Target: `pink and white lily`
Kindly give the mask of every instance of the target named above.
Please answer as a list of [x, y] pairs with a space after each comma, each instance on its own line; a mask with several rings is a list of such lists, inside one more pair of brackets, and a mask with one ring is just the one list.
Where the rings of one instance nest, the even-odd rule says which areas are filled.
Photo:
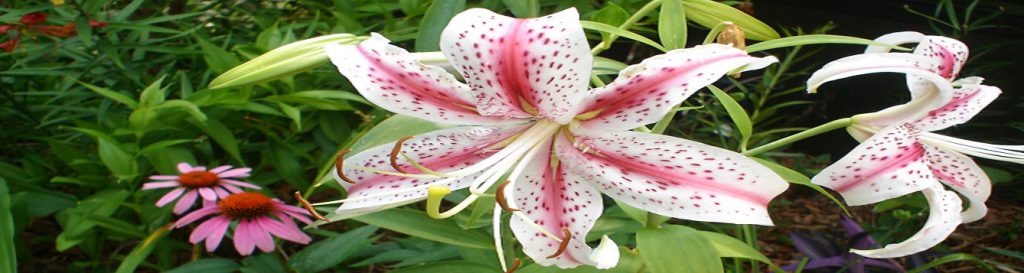
[[495, 219], [500, 221], [501, 206], [515, 213], [510, 225], [525, 253], [540, 264], [571, 268], [585, 263], [607, 269], [616, 265], [618, 254], [613, 242], [604, 239], [597, 253], [583, 240], [603, 211], [601, 192], [634, 207], [677, 218], [728, 223], [771, 225], [766, 204], [787, 188], [787, 183], [770, 170], [737, 153], [687, 140], [629, 130], [657, 121], [693, 93], [730, 72], [759, 69], [777, 61], [774, 57], [752, 57], [742, 50], [715, 44], [668, 52], [624, 69], [615, 81], [601, 88], [588, 88], [593, 59], [575, 8], [532, 20], [511, 18], [482, 9], [470, 9], [455, 16], [441, 36], [441, 50], [465, 83], [440, 68], [418, 62], [405, 50], [388, 44], [388, 40], [376, 34], [358, 45], [331, 45], [326, 48], [333, 63], [366, 99], [389, 111], [435, 122], [459, 126], [418, 135], [408, 140], [378, 146], [346, 158], [336, 177], [349, 193], [335, 216], [356, 216], [425, 199], [429, 188], [469, 189], [470, 197], [439, 217], [452, 216], [507, 178], [508, 183], [498, 186], [503, 205], [496, 207]]
[[[869, 73], [892, 72], [905, 73], [912, 98], [908, 103], [888, 108], [878, 112], [854, 116], [848, 130], [853, 137], [862, 143], [848, 154], [812, 178], [812, 182], [836, 190], [851, 205], [871, 204], [922, 190], [932, 209], [923, 229], [906, 241], [874, 250], [852, 250], [863, 256], [877, 258], [899, 257], [923, 251], [936, 245], [951, 234], [959, 223], [978, 220], [986, 214], [985, 202], [991, 193], [991, 182], [981, 168], [965, 154], [997, 160], [1024, 163], [1024, 146], [995, 145], [975, 142], [932, 133], [967, 121], [995, 99], [1002, 92], [996, 87], [981, 85], [981, 78], [973, 77], [955, 80], [968, 54], [967, 46], [956, 40], [938, 36], [927, 36], [914, 32], [902, 32], [881, 36], [877, 41], [895, 44], [918, 43], [913, 53], [890, 53], [882, 47], [869, 47], [866, 53], [836, 60], [814, 73], [808, 83], [811, 91], [827, 81]], [[942, 185], [948, 186], [971, 201], [969, 208], [961, 213], [961, 200], [955, 193], [945, 190]]]

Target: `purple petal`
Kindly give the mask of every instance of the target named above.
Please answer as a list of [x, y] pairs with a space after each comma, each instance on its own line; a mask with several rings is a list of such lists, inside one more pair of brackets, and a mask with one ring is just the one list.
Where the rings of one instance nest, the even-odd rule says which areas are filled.
[[211, 189], [213, 189], [219, 198], [224, 198], [226, 197], [231, 194], [226, 190], [223, 188], [219, 186], [215, 186]]
[[211, 169], [209, 172], [216, 174], [219, 174], [223, 172], [232, 168], [232, 166], [228, 165], [224, 165]]
[[176, 187], [180, 185], [177, 181], [171, 181], [167, 182], [156, 182], [144, 183], [142, 190], [147, 190], [152, 189], [163, 188]]
[[222, 179], [219, 181], [234, 185], [236, 186], [249, 188], [254, 189], [260, 189], [260, 187], [254, 184], [239, 181], [230, 179]]
[[180, 177], [176, 175], [154, 175], [149, 177], [152, 180], [176, 180]]
[[245, 177], [249, 177], [251, 170], [251, 168], [237, 168], [239, 169], [235, 169], [223, 172], [218, 174], [218, 177], [223, 178]]
[[218, 212], [218, 207], [214, 206], [212, 207], [205, 207], [192, 212], [182, 217], [177, 221], [175, 223], [174, 227], [179, 228], [189, 224], [197, 220], [207, 216]]
[[190, 190], [183, 195], [181, 199], [179, 199], [175, 206], [173, 210], [174, 214], [179, 214], [183, 213], [192, 207], [196, 200], [198, 196], [197, 192], [193, 189], [194, 190]]
[[301, 229], [291, 221], [280, 222], [269, 219], [264, 219], [266, 220], [258, 222], [263, 229], [280, 238], [297, 243], [306, 244], [310, 242], [311, 238], [300, 230]]
[[270, 221], [270, 219], [266, 217], [261, 217], [253, 220], [249, 230], [257, 246], [261, 251], [266, 252], [270, 252], [275, 248], [275, 244], [273, 238], [269, 232], [263, 228], [262, 221]]
[[215, 192], [215, 191], [208, 187], [204, 187], [198, 189], [200, 195], [206, 200], [217, 200], [217, 196]]
[[186, 162], [182, 162], [177, 164], [177, 169], [178, 169], [180, 173], [187, 173], [193, 171], [194, 169], [191, 165]]
[[210, 232], [206, 239], [205, 245], [208, 252], [212, 252], [218, 247], [224, 236], [231, 221], [225, 216], [219, 216], [213, 218], [207, 221], [216, 221], [216, 225]]
[[177, 188], [172, 190], [163, 196], [157, 201], [155, 205], [158, 207], [162, 207], [169, 203], [175, 199], [182, 195], [182, 194], [185, 190], [185, 188]]
[[241, 220], [238, 224], [235, 230], [234, 237], [234, 245], [236, 249], [240, 255], [245, 256], [252, 254], [254, 249], [255, 245], [254, 239], [250, 232], [250, 230], [252, 223], [248, 220]]
[[232, 193], [238, 193], [243, 192], [243, 190], [236, 186], [228, 183], [222, 183], [220, 185]]

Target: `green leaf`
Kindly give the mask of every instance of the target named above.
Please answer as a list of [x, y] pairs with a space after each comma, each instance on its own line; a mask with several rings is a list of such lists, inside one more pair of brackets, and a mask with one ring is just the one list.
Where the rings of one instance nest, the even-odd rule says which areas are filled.
[[421, 20], [415, 43], [415, 49], [417, 52], [440, 51], [440, 37], [443, 30], [451, 19], [457, 14], [465, 10], [466, 4], [466, 0], [435, 0], [430, 6]]
[[667, 51], [667, 49], [658, 43], [645, 37], [627, 30], [620, 29], [620, 28], [601, 23], [590, 21], [580, 21], [583, 28], [598, 31], [617, 35], [637, 41], [651, 46], [662, 51]]
[[759, 163], [773, 171], [789, 183], [801, 185], [809, 187], [828, 198], [829, 199], [843, 210], [845, 214], [850, 215], [850, 214], [845, 205], [841, 201], [819, 185], [811, 183], [809, 178], [799, 172], [765, 159], [750, 157]]
[[642, 224], [647, 224], [648, 212], [641, 209], [630, 206], [616, 199], [613, 199], [620, 209], [628, 216], [632, 219]]
[[217, 73], [221, 73], [239, 64], [240, 62], [238, 58], [233, 54], [210, 42], [198, 36], [196, 38], [202, 50], [204, 57], [204, 59], [211, 70]]
[[78, 83], [82, 85], [94, 92], [120, 103], [127, 105], [129, 108], [134, 109], [138, 107], [138, 102], [131, 98], [125, 95], [119, 93], [115, 91], [110, 90], [106, 88], [99, 87], [83, 82]]
[[727, 5], [711, 0], [684, 0], [684, 5], [687, 12], [687, 17], [694, 22], [710, 29], [724, 21], [731, 21], [742, 29], [747, 38], [753, 40], [766, 40], [777, 39], [781, 36], [768, 25], [741, 11]]
[[658, 27], [658, 32], [661, 43], [667, 50], [677, 49], [686, 47], [687, 37], [687, 33], [686, 10], [684, 9], [683, 0], [663, 0], [660, 9]]
[[[596, 22], [606, 24], [612, 26], [619, 26], [626, 22], [630, 14], [620, 6], [612, 2], [607, 2], [603, 8], [597, 11], [592, 15], [590, 20]], [[605, 44], [609, 44], [611, 35], [607, 33], [601, 33], [602, 40]]]
[[319, 272], [336, 266], [357, 252], [370, 246], [371, 241], [368, 237], [378, 229], [372, 226], [364, 226], [359, 228], [337, 235], [325, 240], [319, 240], [318, 242], [303, 248], [303, 250], [291, 256], [288, 261], [290, 266], [300, 272]]
[[505, 5], [512, 13], [515, 17], [524, 18], [539, 17], [539, 4], [538, 0], [501, 0]]
[[164, 75], [157, 80], [152, 83], [143, 90], [140, 96], [140, 107], [145, 107], [157, 105], [165, 101], [165, 90], [161, 88], [162, 82], [166, 75]]
[[723, 266], [719, 255], [714, 251], [707, 251], [715, 246], [696, 230], [688, 227], [675, 225], [667, 225], [660, 228], [643, 228], [637, 234], [637, 247], [646, 266], [652, 273], [723, 273]]
[[141, 263], [145, 261], [155, 247], [158, 242], [165, 237], [171, 226], [167, 225], [156, 230], [142, 241], [129, 253], [118, 267], [115, 273], [128, 273], [135, 272], [135, 270]]
[[194, 141], [190, 139], [172, 139], [170, 140], [164, 140], [153, 143], [143, 148], [139, 151], [139, 155], [145, 155], [151, 153], [160, 151], [168, 147], [180, 144], [192, 142]]
[[114, 213], [124, 200], [129, 196], [129, 192], [122, 190], [107, 190], [92, 195], [91, 197], [79, 203], [76, 207], [69, 210], [71, 212], [63, 226], [63, 230], [57, 238], [57, 250], [62, 251], [66, 250], [78, 244], [82, 239], [81, 237], [91, 230], [96, 226], [95, 222], [90, 221], [85, 217], [79, 215], [90, 214], [101, 216], [109, 216]]
[[997, 271], [985, 262], [972, 255], [968, 254], [961, 253], [957, 253], [944, 256], [917, 267], [905, 272], [910, 273], [915, 273], [924, 271], [938, 266], [943, 264], [957, 262], [970, 262], [975, 264], [981, 267], [987, 271], [992, 273], [996, 273]]
[[183, 100], [169, 100], [151, 109], [174, 109], [182, 111], [188, 114], [193, 118], [200, 122], [207, 122], [207, 116], [199, 109], [197, 105], [189, 101]]
[[122, 147], [120, 143], [115, 142], [111, 142], [103, 138], [98, 138], [98, 151], [100, 159], [111, 172], [115, 176], [122, 180], [130, 180], [138, 175], [138, 167], [134, 157], [128, 154]]
[[607, 58], [598, 56], [594, 56], [594, 60], [593, 75], [614, 75], [619, 73], [620, 71], [628, 66], [627, 64], [614, 60]]
[[232, 260], [221, 258], [206, 258], [189, 262], [171, 270], [165, 271], [162, 273], [192, 273], [196, 272], [209, 273], [230, 273], [234, 272], [238, 269], [239, 265]]
[[284, 102], [300, 104], [323, 110], [344, 110], [349, 111], [355, 109], [348, 101], [358, 102], [367, 105], [372, 105], [360, 95], [345, 91], [335, 90], [311, 90], [267, 97], [266, 100], [276, 102]]
[[245, 163], [242, 159], [239, 148], [238, 142], [231, 131], [222, 123], [215, 119], [209, 119], [204, 123], [190, 121], [193, 125], [197, 127], [209, 136], [239, 164], [243, 164]]
[[243, 267], [239, 269], [240, 272], [245, 273], [287, 273], [279, 258], [273, 253], [264, 253], [262, 254], [248, 257], [242, 261]]
[[11, 198], [8, 187], [4, 179], [0, 176], [0, 269], [4, 272], [17, 272], [17, 266], [16, 251], [14, 242], [15, 236], [14, 222], [11, 211]]
[[865, 45], [878, 46], [901, 50], [910, 50], [910, 49], [890, 44], [875, 41], [856, 37], [843, 36], [837, 35], [815, 34], [804, 35], [788, 37], [761, 42], [751, 45], [745, 49], [749, 52], [754, 52], [786, 47], [815, 44], [846, 44]]
[[720, 257], [743, 258], [756, 260], [768, 264], [774, 268], [778, 268], [772, 262], [772, 261], [755, 249], [748, 245], [746, 243], [735, 238], [721, 233], [705, 231], [698, 231], [712, 246]]
[[403, 137], [429, 132], [440, 129], [445, 128], [445, 125], [411, 117], [402, 115], [394, 115], [381, 122], [371, 129], [360, 139], [352, 145], [350, 154], [356, 154], [362, 151], [397, 140]]
[[76, 35], [80, 40], [85, 47], [93, 47], [93, 39], [92, 28], [87, 17], [83, 16], [78, 16], [75, 20], [75, 27]]
[[461, 228], [452, 219], [433, 219], [421, 211], [408, 209], [394, 208], [352, 218], [365, 223], [412, 236], [433, 241], [454, 245], [474, 248], [493, 249], [493, 245], [490, 237], [487, 233], [476, 230], [465, 230]]
[[741, 134], [741, 149], [745, 150], [748, 142], [753, 131], [753, 126], [749, 116], [739, 103], [726, 93], [720, 89], [712, 85], [708, 85], [707, 88], [711, 91], [718, 101], [722, 103], [727, 112]]
[[301, 111], [297, 108], [293, 106], [283, 103], [275, 103], [278, 107], [286, 116], [292, 120], [298, 130], [302, 131], [302, 124]]
[[422, 265], [402, 268], [391, 272], [392, 273], [468, 273], [491, 272], [495, 272], [495, 269], [491, 266], [469, 261], [442, 261]]

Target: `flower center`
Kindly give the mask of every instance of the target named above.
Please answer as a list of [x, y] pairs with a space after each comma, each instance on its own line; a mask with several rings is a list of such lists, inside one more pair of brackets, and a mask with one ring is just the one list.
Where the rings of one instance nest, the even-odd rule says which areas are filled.
[[210, 187], [218, 184], [219, 178], [216, 174], [206, 171], [193, 171], [179, 175], [178, 182], [183, 186], [189, 188], [195, 188]]
[[275, 210], [275, 206], [272, 199], [262, 194], [253, 192], [244, 192], [230, 195], [220, 200], [217, 205], [222, 213], [236, 219], [242, 219], [258, 217], [267, 215]]

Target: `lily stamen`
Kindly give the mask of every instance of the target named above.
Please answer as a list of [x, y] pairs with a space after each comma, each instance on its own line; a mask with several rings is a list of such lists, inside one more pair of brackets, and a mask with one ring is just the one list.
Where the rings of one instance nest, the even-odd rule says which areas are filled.
[[439, 177], [459, 177], [454, 175], [442, 173], [432, 170], [427, 167], [422, 165], [415, 161], [412, 157], [404, 152], [400, 154], [412, 165], [419, 170], [425, 173]]
[[549, 256], [546, 257], [550, 259], [557, 257], [563, 253], [564, 253], [567, 248], [572, 236], [571, 232], [569, 231], [567, 227], [562, 227], [562, 230], [564, 235], [559, 246], [559, 247], [555, 253]]
[[512, 267], [511, 265], [507, 271], [506, 269], [505, 273], [512, 273], [520, 267], [522, 262], [521, 259], [517, 258], [513, 261]]
[[356, 184], [356, 181], [353, 180], [344, 175], [343, 169], [344, 155], [345, 155], [351, 151], [350, 149], [346, 149], [340, 152], [339, 152], [337, 156], [336, 157], [335, 168], [337, 173], [339, 177], [340, 178], [344, 181], [351, 184]]
[[401, 147], [405, 141], [413, 138], [413, 136], [406, 136], [396, 141], [394, 146], [390, 154], [390, 163], [393, 168], [398, 171], [402, 173], [408, 173], [397, 163], [397, 159], [401, 149]]
[[294, 192], [294, 197], [299, 201], [303, 208], [305, 208], [315, 219], [320, 220], [325, 222], [329, 222], [329, 220], [317, 212], [314, 208], [306, 199], [302, 197], [301, 193], [299, 191], [295, 191], [297, 192]]
[[509, 206], [505, 198], [504, 191], [505, 187], [511, 182], [507, 180], [506, 181], [498, 185], [495, 194], [495, 198], [497, 203], [501, 208], [503, 210], [508, 212], [512, 212], [519, 211], [519, 209], [509, 207]]

